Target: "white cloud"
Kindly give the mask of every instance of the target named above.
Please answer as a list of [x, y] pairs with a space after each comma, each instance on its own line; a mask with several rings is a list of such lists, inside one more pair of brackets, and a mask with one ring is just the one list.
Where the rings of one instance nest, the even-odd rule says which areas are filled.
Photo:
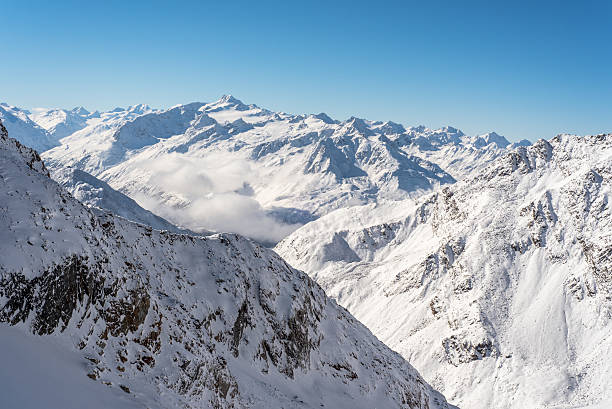
[[[276, 242], [298, 228], [299, 224], [284, 224], [267, 215], [261, 205], [253, 196], [249, 196], [251, 189], [247, 188], [258, 176], [256, 171], [248, 162], [229, 153], [216, 153], [201, 157], [194, 157], [176, 153], [164, 156], [163, 162], [154, 160], [140, 161], [134, 165], [147, 170], [151, 175], [148, 183], [167, 195], [160, 197], [154, 197], [139, 195], [135, 198], [142, 206], [177, 224], [195, 231], [209, 230], [223, 232], [235, 232], [263, 242]], [[176, 206], [178, 199], [188, 204], [184, 206]]]

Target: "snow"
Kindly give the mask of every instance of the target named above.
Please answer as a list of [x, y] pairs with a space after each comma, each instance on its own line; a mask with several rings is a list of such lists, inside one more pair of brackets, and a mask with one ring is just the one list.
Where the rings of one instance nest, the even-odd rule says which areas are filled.
[[80, 409], [84, 408], [99, 409], [114, 408], [118, 409], [137, 408], [145, 408], [145, 406], [137, 402], [133, 398], [117, 388], [112, 388], [93, 381], [83, 374], [88, 362], [82, 356], [53, 337], [41, 337], [28, 334], [22, 329], [0, 324], [0, 381], [2, 392], [2, 407], [6, 409], [34, 409], [47, 408]]
[[[16, 354], [7, 371], [24, 361], [23, 371], [30, 371], [32, 362], [21, 358], [37, 349], [31, 356], [44, 370], [25, 383], [18, 379], [20, 392], [15, 398], [15, 405], [62, 406], [65, 388], [76, 388], [74, 405], [82, 404], [81, 392], [106, 407], [265, 408], [273, 407], [296, 408], [398, 408], [405, 402], [419, 409], [451, 409], [441, 395], [427, 385], [412, 366], [372, 335], [370, 331], [328, 297], [316, 283], [272, 252], [245, 238], [230, 233], [200, 237], [155, 230], [107, 213], [93, 212], [53, 181], [35, 152], [6, 137], [0, 127], [0, 279], [0, 322], [15, 324], [18, 333], [0, 326], [1, 345]], [[65, 385], [47, 384], [59, 394], [32, 396], [46, 389], [35, 389], [54, 365]], [[13, 382], [0, 383], [0, 395], [8, 395]], [[14, 349], [21, 342], [23, 349]]]
[[59, 109], [36, 109], [30, 114], [30, 118], [37, 124], [49, 132], [54, 139], [58, 140], [75, 132], [87, 126], [87, 120], [96, 116], [82, 107], [76, 107], [71, 110]]
[[149, 226], [159, 230], [166, 230], [177, 233], [189, 233], [189, 231], [179, 228], [162, 218], [139, 206], [135, 201], [123, 194], [113, 189], [106, 183], [81, 170], [69, 168], [55, 170], [51, 176], [82, 203], [88, 206], [105, 210], [134, 222]]
[[[278, 244], [275, 250], [294, 266], [307, 272], [333, 297], [372, 330], [374, 334], [415, 365], [430, 383], [442, 391], [450, 402], [464, 408], [566, 408], [595, 406], [610, 399], [612, 367], [609, 357], [612, 350], [610, 258], [612, 224], [609, 204], [612, 180], [612, 135], [579, 136], [561, 135], [548, 142], [540, 141], [530, 148], [520, 147], [477, 171], [477, 175], [414, 201], [392, 202], [338, 210], [304, 226]], [[330, 258], [330, 246], [337, 249]]]
[[[239, 232], [274, 247], [293, 266], [303, 270], [340, 304], [423, 374], [424, 379], [456, 405], [467, 408], [604, 408], [612, 401], [612, 280], [610, 194], [612, 190], [612, 135], [560, 135], [549, 141], [511, 143], [495, 132], [471, 136], [451, 127], [433, 129], [354, 118], [339, 122], [324, 114], [300, 115], [273, 112], [225, 95], [217, 102], [180, 105], [159, 112], [144, 105], [92, 114], [82, 110], [37, 110], [33, 115], [14, 107], [1, 106], [22, 124], [14, 129], [30, 142], [36, 119], [48, 138], [71, 115], [86, 119], [42, 155], [55, 175], [80, 201], [158, 228], [174, 223], [191, 229]], [[15, 146], [5, 151], [0, 162], [0, 201], [7, 229], [0, 230], [0, 265], [32, 281], [71, 254], [85, 254], [93, 260], [110, 253], [110, 265], [136, 289], [141, 283], [122, 264], [126, 259], [136, 267], [165, 318], [164, 330], [219, 349], [217, 355], [195, 354], [209, 364], [222, 355], [241, 395], [234, 403], [256, 407], [395, 407], [402, 385], [422, 382], [416, 373], [333, 301], [328, 301], [318, 287], [273, 254], [236, 235], [220, 235], [197, 239], [160, 233], [107, 214], [86, 209], [46, 178], [39, 189], [22, 183], [24, 171], [36, 186], [44, 171], [42, 164], [18, 165], [29, 152]], [[184, 374], [176, 364], [193, 352], [165, 345], [152, 370], [117, 374], [112, 357], [104, 359], [102, 380], [115, 386], [127, 378], [134, 397], [157, 396], [151, 385], [164, 392], [147, 406], [199, 405], [214, 397], [209, 386], [204, 398], [186, 398], [173, 387]], [[267, 340], [282, 351], [274, 330], [288, 323], [307, 298], [309, 287], [324, 317], [308, 331], [324, 340], [311, 357], [309, 370], [295, 369], [295, 377], [287, 376], [276, 363], [258, 358], [260, 341]], [[247, 326], [237, 359], [229, 345], [199, 338], [193, 319], [222, 307], [224, 318], [211, 324], [219, 338], [232, 333], [243, 301], [260, 299], [261, 305], [249, 305], [256, 326]], [[72, 321], [65, 337], [75, 345], [84, 334]], [[130, 354], [142, 354], [136, 336], [127, 335]], [[154, 316], [150, 314], [139, 336], [151, 330]], [[100, 234], [99, 226], [112, 226], [117, 235]], [[111, 356], [122, 348], [114, 339], [108, 349]], [[128, 297], [130, 292], [122, 288], [117, 297]], [[197, 315], [178, 314], [191, 308]], [[300, 297], [290, 296], [297, 286]], [[90, 343], [85, 352], [97, 349]]]
[[[244, 234], [261, 242], [274, 244], [302, 225], [339, 208], [376, 202], [380, 200], [400, 200], [421, 195], [441, 185], [455, 182], [476, 168], [476, 164], [494, 159], [503, 152], [504, 138], [494, 133], [484, 138], [491, 143], [480, 148], [459, 130], [450, 127], [434, 130], [423, 128], [405, 128], [399, 124], [375, 122], [359, 118], [337, 121], [325, 115], [296, 115], [274, 112], [244, 103], [231, 96], [225, 96], [216, 102], [179, 105], [164, 111], [151, 111], [139, 116], [103, 113], [99, 121], [88, 120], [88, 126], [61, 140], [61, 145], [44, 153], [43, 157], [51, 169], [71, 167], [87, 172], [135, 200], [143, 207], [174, 223], [193, 230], [230, 231]], [[228, 176], [214, 170], [220, 165], [232, 168]]]
[[32, 120], [28, 111], [4, 103], [0, 103], [0, 119], [10, 134], [17, 135], [20, 142], [41, 152], [49, 149], [59, 144], [56, 138]]

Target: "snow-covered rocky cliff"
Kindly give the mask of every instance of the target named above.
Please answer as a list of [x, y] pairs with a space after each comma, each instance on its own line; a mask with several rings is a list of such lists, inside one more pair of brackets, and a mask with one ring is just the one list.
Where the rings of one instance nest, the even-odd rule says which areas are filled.
[[392, 202], [338, 210], [301, 228], [282, 241], [275, 249], [293, 266], [309, 273], [325, 290], [372, 330], [381, 340], [412, 362], [429, 382], [443, 392], [449, 401], [462, 407], [477, 409], [606, 407], [612, 400], [612, 209], [610, 203], [612, 188], [612, 134], [586, 136], [560, 135], [549, 141], [541, 140], [531, 147], [520, 147], [495, 160], [473, 177], [413, 201]]
[[[92, 390], [91, 405], [100, 407], [102, 397], [114, 407], [257, 408], [449, 408], [442, 396], [425, 383], [413, 367], [379, 341], [348, 312], [326, 297], [322, 289], [306, 275], [290, 267], [276, 254], [238, 235], [224, 234], [203, 238], [158, 231], [106, 213], [93, 212], [53, 181], [37, 153], [9, 137], [0, 124], [0, 328], [3, 371], [10, 373], [3, 396], [9, 396], [9, 402], [26, 402], [39, 407], [55, 407], [67, 398], [51, 390], [51, 384], [74, 392], [76, 402], [83, 401], [85, 391]], [[25, 368], [33, 368], [31, 353], [39, 357], [38, 369], [56, 368], [47, 384], [42, 386], [39, 372], [23, 377]], [[66, 385], [79, 372], [97, 387], [89, 387], [81, 381]], [[25, 379], [13, 389], [16, 377]], [[15, 357], [24, 357], [23, 366]], [[59, 383], [57, 376], [67, 376]]]

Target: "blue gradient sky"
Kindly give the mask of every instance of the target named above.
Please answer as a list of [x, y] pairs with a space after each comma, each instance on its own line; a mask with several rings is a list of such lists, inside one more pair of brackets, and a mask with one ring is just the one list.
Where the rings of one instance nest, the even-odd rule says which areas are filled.
[[328, 2], [235, 1], [197, 2], [41, 2], [5, 0], [0, 5], [2, 46], [0, 50], [0, 100], [22, 107], [72, 107], [80, 104], [93, 111], [144, 102], [159, 108], [192, 101], [211, 101], [226, 93], [274, 110], [298, 113], [325, 112], [340, 119], [352, 116], [434, 127], [452, 125], [472, 134], [495, 130], [511, 139], [549, 137], [561, 132], [592, 133], [612, 130], [612, 1], [554, 2], [441, 2], [344, 1]]

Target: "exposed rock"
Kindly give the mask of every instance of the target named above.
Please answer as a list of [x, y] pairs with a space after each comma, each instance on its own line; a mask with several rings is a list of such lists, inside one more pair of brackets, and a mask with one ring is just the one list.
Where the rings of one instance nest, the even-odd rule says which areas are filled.
[[347, 408], [368, 408], [376, 406], [427, 409], [450, 408], [444, 398], [423, 381], [414, 368], [370, 334], [368, 330], [334, 302], [308, 276], [292, 268], [271, 251], [237, 235], [225, 234], [202, 238], [151, 229], [105, 213], [94, 212], [80, 203], [51, 179], [36, 154], [8, 137], [0, 126], [0, 244], [0, 321], [21, 327], [40, 335], [51, 334], [68, 348], [77, 348], [88, 363], [83, 375], [123, 392], [149, 407], [219, 408], [276, 407], [295, 408], [327, 406], [327, 402], [347, 402]]

